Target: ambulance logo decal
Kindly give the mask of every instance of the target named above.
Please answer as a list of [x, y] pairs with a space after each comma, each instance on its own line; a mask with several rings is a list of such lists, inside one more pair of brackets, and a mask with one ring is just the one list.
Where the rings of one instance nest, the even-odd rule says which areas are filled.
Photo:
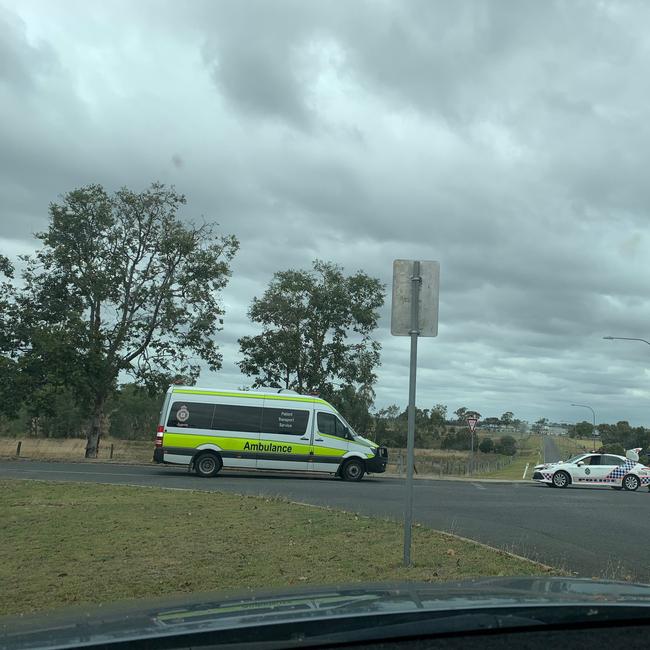
[[176, 418], [179, 423], [184, 423], [188, 420], [190, 415], [189, 411], [185, 405], [182, 405], [179, 409], [176, 414]]

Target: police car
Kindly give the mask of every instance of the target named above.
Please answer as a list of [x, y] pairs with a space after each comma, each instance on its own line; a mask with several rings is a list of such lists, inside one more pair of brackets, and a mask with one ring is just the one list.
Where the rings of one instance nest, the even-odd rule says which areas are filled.
[[564, 488], [570, 485], [586, 485], [609, 486], [615, 489], [622, 489], [633, 491], [642, 486], [650, 486], [650, 469], [639, 462], [639, 452], [641, 448], [628, 450], [625, 457], [611, 454], [582, 453], [564, 461], [542, 464], [535, 466], [532, 478], [535, 482], [543, 483], [551, 487]]

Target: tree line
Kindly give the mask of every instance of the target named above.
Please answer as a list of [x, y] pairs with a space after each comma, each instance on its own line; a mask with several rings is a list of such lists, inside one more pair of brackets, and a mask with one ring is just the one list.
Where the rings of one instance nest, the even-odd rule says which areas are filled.
[[[173, 188], [156, 182], [140, 193], [124, 188], [111, 194], [98, 184], [77, 188], [49, 205], [49, 228], [35, 235], [38, 247], [33, 255], [20, 258], [21, 274], [16, 274], [16, 262], [0, 254], [0, 411], [6, 430], [28, 422], [30, 430], [56, 436], [84, 431], [87, 457], [96, 457], [102, 433], [142, 426], [135, 412], [129, 414], [129, 404], [146, 402], [148, 414], [170, 383], [194, 384], [202, 368], [217, 372], [224, 361], [216, 340], [225, 323], [221, 295], [231, 276], [231, 263], [240, 246], [236, 236], [220, 233], [216, 223], [196, 223], [179, 215], [187, 200]], [[252, 378], [253, 387], [289, 388], [302, 393], [318, 393], [335, 404], [361, 429], [368, 423], [381, 347], [373, 337], [386, 290], [379, 280], [360, 271], [348, 276], [335, 264], [316, 260], [310, 269], [277, 271], [263, 295], [253, 300], [248, 315], [261, 331], [239, 339], [242, 373]], [[127, 414], [133, 425], [118, 424]]]
[[[464, 451], [472, 449], [472, 436], [465, 419], [469, 413], [480, 416], [478, 412], [462, 407], [455, 411], [456, 418], [447, 418], [448, 407], [443, 404], [436, 404], [430, 409], [415, 409], [415, 446], [422, 449], [436, 448]], [[406, 448], [408, 411], [397, 406], [393, 405], [379, 410], [371, 416], [370, 434], [377, 440], [391, 447]], [[473, 437], [474, 448], [484, 453], [496, 453], [511, 455], [516, 454], [516, 439], [511, 435], [502, 435], [498, 440], [488, 436], [480, 437], [475, 433]], [[489, 419], [492, 428], [514, 427], [515, 419], [512, 412], [506, 412], [499, 418]]]
[[592, 438], [596, 444], [597, 452], [624, 455], [626, 450], [634, 448], [643, 448], [645, 461], [650, 460], [646, 458], [650, 449], [650, 431], [642, 426], [632, 427], [628, 421], [620, 421], [615, 424], [602, 423], [597, 425], [598, 436], [593, 439], [593, 423], [583, 421], [569, 427], [568, 435], [573, 438]]

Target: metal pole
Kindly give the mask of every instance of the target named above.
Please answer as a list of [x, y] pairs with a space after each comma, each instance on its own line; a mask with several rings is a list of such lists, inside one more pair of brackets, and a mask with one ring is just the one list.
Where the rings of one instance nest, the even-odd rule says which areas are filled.
[[414, 458], [415, 420], [415, 406], [416, 384], [418, 328], [419, 322], [419, 298], [421, 278], [420, 273], [420, 261], [414, 261], [411, 279], [411, 315], [410, 348], [409, 394], [408, 413], [407, 450], [406, 497], [404, 529], [404, 567], [410, 567], [411, 561], [412, 514], [413, 508], [413, 480]]
[[595, 442], [596, 436], [594, 435], [596, 430], [596, 426], [595, 411], [591, 406], [583, 404], [572, 403], [571, 406], [575, 407], [579, 407], [586, 408], [590, 410], [592, 414], [592, 421], [593, 425], [592, 432], [592, 438], [595, 452]]
[[649, 345], [650, 345], [650, 341], [647, 340], [642, 338], [623, 337], [605, 336], [604, 335], [603, 339], [608, 340], [626, 340], [643, 342]]
[[595, 413], [592, 408], [592, 416], [593, 422], [592, 431], [593, 449], [595, 453], [596, 451], [596, 426]]
[[474, 432], [473, 432], [470, 427], [471, 446], [470, 463], [470, 476], [471, 476], [473, 472], [474, 460]]

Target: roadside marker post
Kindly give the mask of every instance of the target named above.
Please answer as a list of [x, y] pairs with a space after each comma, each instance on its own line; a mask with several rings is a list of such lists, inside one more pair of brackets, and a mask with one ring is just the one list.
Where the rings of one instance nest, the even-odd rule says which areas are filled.
[[408, 567], [411, 563], [412, 515], [413, 507], [413, 489], [416, 385], [417, 363], [417, 344], [419, 336], [436, 337], [438, 332], [438, 316], [440, 264], [436, 261], [402, 260], [394, 260], [391, 314], [391, 334], [395, 336], [410, 336], [409, 395], [407, 441], [407, 458], [405, 492], [404, 541], [404, 566]]

